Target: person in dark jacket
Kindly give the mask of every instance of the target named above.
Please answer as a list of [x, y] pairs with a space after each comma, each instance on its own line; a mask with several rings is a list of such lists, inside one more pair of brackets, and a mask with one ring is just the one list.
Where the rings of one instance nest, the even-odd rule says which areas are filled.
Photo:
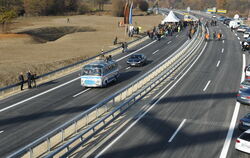
[[28, 87], [30, 90], [32, 88], [31, 85], [32, 76], [30, 71], [29, 71], [25, 74], [27, 75]]
[[21, 72], [18, 77], [18, 78], [20, 82], [20, 86], [22, 87], [20, 87], [22, 92], [23, 88], [24, 82], [24, 77], [22, 72]]
[[36, 73], [33, 73], [31, 76], [31, 85], [33, 82], [34, 86], [32, 86], [36, 88], [37, 87], [36, 82]]

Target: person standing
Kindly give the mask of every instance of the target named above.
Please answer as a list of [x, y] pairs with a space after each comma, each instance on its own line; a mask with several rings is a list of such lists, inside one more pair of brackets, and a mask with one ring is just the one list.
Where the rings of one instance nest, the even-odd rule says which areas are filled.
[[25, 74], [27, 75], [28, 87], [29, 89], [33, 88], [31, 86], [31, 78], [32, 80], [31, 72], [29, 71]]
[[34, 85], [33, 87], [37, 88], [35, 87], [37, 87], [36, 82], [36, 73], [33, 73], [31, 76], [31, 83], [35, 84]]
[[24, 82], [24, 77], [22, 72], [21, 72], [18, 77], [18, 78], [20, 82], [20, 86], [22, 87], [20, 87], [22, 92], [23, 88]]

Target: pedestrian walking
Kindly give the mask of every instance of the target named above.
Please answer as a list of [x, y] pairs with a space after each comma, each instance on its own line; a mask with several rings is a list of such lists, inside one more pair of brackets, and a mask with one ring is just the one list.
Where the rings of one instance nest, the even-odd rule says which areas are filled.
[[29, 71], [25, 74], [27, 75], [28, 87], [29, 89], [33, 88], [31, 86], [31, 77], [32, 79], [31, 72]]
[[23, 89], [24, 81], [24, 77], [22, 72], [21, 72], [18, 77], [18, 78], [20, 82], [20, 88], [22, 92]]
[[33, 87], [37, 88], [35, 87], [37, 87], [36, 82], [36, 73], [35, 73], [31, 75], [31, 86], [33, 83]]

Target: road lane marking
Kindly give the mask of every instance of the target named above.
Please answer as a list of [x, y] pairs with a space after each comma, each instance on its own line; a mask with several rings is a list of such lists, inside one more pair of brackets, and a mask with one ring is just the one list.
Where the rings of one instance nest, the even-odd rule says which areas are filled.
[[172, 136], [168, 141], [169, 143], [172, 142], [172, 141], [177, 134], [180, 130], [186, 121], [186, 119], [184, 119], [179, 126]]
[[48, 93], [62, 87], [75, 81], [79, 79], [81, 77], [78, 77], [65, 83], [60, 85], [48, 90], [36, 95], [21, 101], [11, 105], [5, 108], [1, 109], [0, 108], [0, 112], [2, 112], [14, 107], [26, 102], [38, 97]]
[[166, 44], [169, 44], [173, 41], [170, 41]]
[[[169, 91], [171, 91], [180, 81], [189, 71], [198, 60], [200, 58], [204, 51], [207, 45], [207, 43], [205, 43], [205, 45], [201, 52], [195, 60], [188, 68], [180, 77], [164, 94], [157, 100], [156, 99], [155, 103], [151, 106], [141, 115], [129, 126], [117, 137], [100, 152], [94, 157], [97, 158], [98, 158], [105, 152], [115, 143], [124, 135], [138, 122], [154, 107], [157, 103], [169, 93]], [[159, 93], [157, 95], [164, 91], [164, 90], [169, 87], [168, 86], [164, 87], [162, 91]]]
[[235, 36], [239, 36], [236, 34], [235, 32]]
[[[14, 107], [26, 102], [38, 97], [48, 93], [62, 87], [67, 85], [81, 78], [79, 77], [76, 78], [71, 80], [60, 85], [45, 91], [41, 93], [31, 97], [23, 100], [14, 104], [11, 105], [5, 108], [1, 109], [0, 108], [0, 112], [2, 112]], [[119, 61], [129, 56], [130, 55], [135, 53], [143, 49], [156, 42], [157, 41], [153, 41], [148, 44], [129, 54], [121, 58], [120, 58], [117, 60], [115, 61]]]
[[5, 131], [0, 131], [0, 134], [4, 132]]
[[223, 53], [224, 52], [224, 48], [222, 48], [221, 52]]
[[73, 96], [74, 97], [76, 97], [90, 90], [90, 88], [86, 89], [83, 91]]
[[240, 37], [238, 37], [238, 40], [240, 40]]
[[[220, 158], [226, 158], [232, 138], [236, 123], [240, 107], [240, 103], [238, 102], [236, 102], [235, 108], [233, 114], [227, 134], [222, 150], [220, 156]], [[243, 54], [243, 58], [242, 71], [241, 82], [243, 82], [245, 76], [244, 71], [246, 64], [245, 54]]]
[[219, 67], [220, 63], [220, 60], [219, 60], [216, 66], [217, 67]]
[[130, 69], [132, 67], [127, 67], [126, 70]]
[[157, 50], [151, 54], [153, 54], [153, 55], [157, 53], [159, 50]]
[[211, 80], [209, 80], [203, 90], [204, 91], [206, 91], [207, 88], [211, 82]]
[[176, 35], [177, 38], [179, 35]]

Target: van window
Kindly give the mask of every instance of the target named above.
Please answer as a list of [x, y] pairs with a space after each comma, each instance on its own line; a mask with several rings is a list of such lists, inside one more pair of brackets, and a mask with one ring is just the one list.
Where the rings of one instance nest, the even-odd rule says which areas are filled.
[[250, 141], [250, 134], [248, 133], [243, 133], [240, 137], [240, 139], [247, 140], [245, 141]]

